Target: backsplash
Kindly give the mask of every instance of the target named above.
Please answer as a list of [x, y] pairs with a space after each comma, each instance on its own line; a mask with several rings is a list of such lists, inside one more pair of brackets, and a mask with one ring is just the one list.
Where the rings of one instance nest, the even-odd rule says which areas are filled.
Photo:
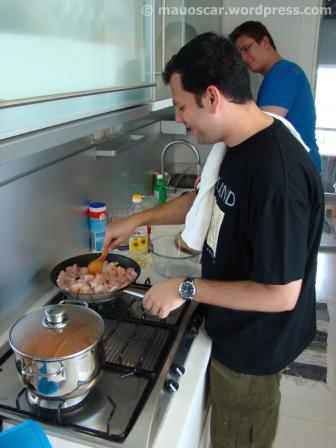
[[[65, 258], [90, 251], [89, 236], [87, 221], [83, 213], [83, 206], [89, 202], [98, 200], [106, 203], [109, 211], [130, 204], [132, 193], [146, 193], [146, 176], [160, 166], [160, 154], [164, 145], [175, 136], [160, 135], [160, 122], [155, 122], [135, 131], [147, 137], [141, 142], [120, 152], [114, 157], [101, 157], [94, 160], [92, 149], [88, 149], [88, 140], [84, 138], [61, 146], [62, 152], [68, 146], [68, 153], [73, 155], [37, 169], [5, 184], [0, 187], [1, 216], [0, 221], [1, 230], [0, 239], [1, 250], [0, 291], [0, 333], [4, 331], [12, 321], [22, 315], [41, 293], [51, 288], [49, 273], [52, 267]], [[52, 151], [57, 153], [58, 147]], [[131, 124], [136, 127], [137, 122]], [[77, 149], [73, 151], [74, 144]]]

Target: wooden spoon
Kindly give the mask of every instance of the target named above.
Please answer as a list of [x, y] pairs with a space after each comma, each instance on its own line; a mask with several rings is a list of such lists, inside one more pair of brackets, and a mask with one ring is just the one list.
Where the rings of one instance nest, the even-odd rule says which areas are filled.
[[108, 252], [103, 252], [99, 257], [90, 262], [87, 268], [88, 273], [92, 275], [97, 275], [95, 274], [101, 273], [103, 268], [104, 262], [108, 254]]

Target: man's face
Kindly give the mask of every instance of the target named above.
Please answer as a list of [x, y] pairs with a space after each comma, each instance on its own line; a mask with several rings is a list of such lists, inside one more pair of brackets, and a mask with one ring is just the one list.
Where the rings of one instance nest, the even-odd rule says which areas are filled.
[[192, 134], [200, 144], [209, 144], [213, 143], [211, 139], [211, 117], [205, 106], [201, 107], [197, 104], [195, 95], [194, 94], [183, 89], [180, 74], [176, 73], [173, 73], [169, 82], [172, 94], [173, 103], [175, 107], [175, 120], [179, 123], [183, 123], [186, 127], [191, 129]]
[[262, 73], [266, 65], [267, 52], [265, 46], [264, 37], [259, 43], [251, 37], [246, 35], [242, 35], [236, 40], [235, 45], [242, 59], [251, 71], [258, 73]]

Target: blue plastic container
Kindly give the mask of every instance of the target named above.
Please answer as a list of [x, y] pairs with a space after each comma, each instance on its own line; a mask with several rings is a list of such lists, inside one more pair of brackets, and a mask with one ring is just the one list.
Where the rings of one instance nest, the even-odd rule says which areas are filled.
[[90, 202], [89, 211], [90, 238], [91, 242], [91, 250], [94, 251], [101, 252], [103, 243], [105, 237], [106, 223], [106, 204], [102, 202], [95, 202], [91, 203]]
[[53, 448], [49, 441], [46, 435], [41, 426], [35, 421], [30, 420], [23, 423], [17, 425], [6, 430], [0, 434], [0, 448]]

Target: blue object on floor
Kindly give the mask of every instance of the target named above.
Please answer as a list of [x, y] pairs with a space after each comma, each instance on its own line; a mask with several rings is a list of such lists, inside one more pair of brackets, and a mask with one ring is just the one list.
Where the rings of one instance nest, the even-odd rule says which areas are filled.
[[23, 423], [14, 426], [6, 430], [0, 434], [0, 448], [52, 448], [52, 447], [48, 439], [41, 426], [35, 421], [30, 420]]

